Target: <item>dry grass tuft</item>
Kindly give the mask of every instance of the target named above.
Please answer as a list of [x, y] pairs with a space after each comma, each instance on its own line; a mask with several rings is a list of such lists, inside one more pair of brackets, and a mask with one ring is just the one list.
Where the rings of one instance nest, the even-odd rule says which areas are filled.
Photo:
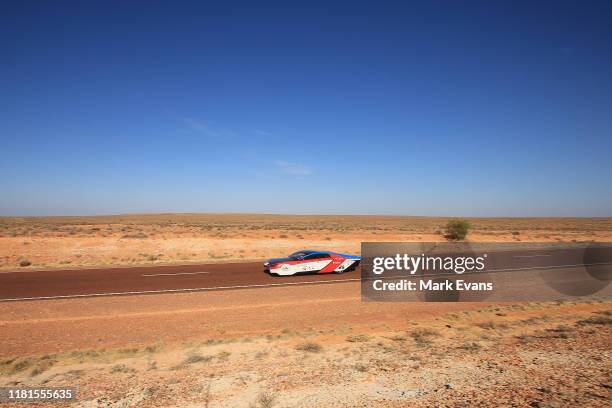
[[308, 352], [315, 353], [322, 351], [322, 346], [317, 343], [311, 342], [302, 342], [304, 343], [300, 343], [295, 346], [295, 350]]
[[111, 368], [111, 373], [135, 373], [136, 371], [135, 369], [124, 364], [120, 364], [116, 365]]
[[370, 336], [366, 334], [359, 334], [355, 335], [351, 335], [346, 338], [346, 341], [351, 342], [367, 342], [371, 340], [371, 336]]
[[606, 316], [612, 316], [612, 310], [607, 310], [603, 311], [599, 311], [595, 312], [597, 314], [598, 314]]
[[274, 395], [268, 392], [263, 392], [258, 396], [257, 400], [256, 405], [252, 405], [250, 406], [261, 408], [271, 408], [274, 406], [276, 398]]
[[190, 355], [183, 361], [177, 365], [172, 368], [176, 370], [183, 369], [193, 364], [204, 362], [208, 362], [212, 360], [212, 356], [205, 356], [195, 353], [197, 354], [192, 354]]
[[488, 322], [483, 322], [475, 323], [475, 325], [483, 329], [489, 330], [498, 329], [508, 329], [509, 327], [507, 323], [498, 323], [494, 321], [486, 321]]
[[390, 337], [389, 338], [390, 340], [400, 342], [406, 341], [408, 339], [404, 336], [399, 334], [397, 334]]
[[482, 348], [481, 344], [477, 342], [468, 342], [461, 345], [457, 347], [458, 349], [470, 352], [475, 352], [481, 350]]
[[410, 332], [410, 336], [414, 339], [416, 344], [419, 346], [424, 346], [428, 345], [432, 343], [432, 338], [440, 336], [440, 334], [437, 330], [424, 328], [419, 328]]
[[122, 237], [122, 238], [127, 239], [145, 239], [149, 236], [141, 232], [138, 233], [128, 234], [124, 234]]
[[590, 324], [601, 325], [607, 325], [612, 324], [612, 318], [610, 318], [606, 316], [592, 316], [587, 319], [581, 320], [577, 322], [577, 324], [582, 325]]

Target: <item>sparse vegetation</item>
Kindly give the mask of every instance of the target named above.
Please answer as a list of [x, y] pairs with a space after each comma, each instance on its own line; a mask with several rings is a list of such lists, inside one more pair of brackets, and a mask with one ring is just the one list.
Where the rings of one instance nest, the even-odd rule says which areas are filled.
[[481, 344], [477, 342], [471, 341], [472, 342], [467, 342], [457, 347], [458, 349], [470, 352], [474, 352], [478, 351], [483, 348]]
[[160, 350], [163, 347], [159, 344], [155, 344], [157, 345], [153, 345], [145, 347], [144, 351], [148, 353], [154, 353]]
[[212, 360], [212, 356], [204, 356], [200, 354], [195, 353], [190, 355], [186, 358], [182, 362], [175, 366], [174, 365], [174, 369], [183, 369], [193, 364], [204, 362], [208, 362]]
[[604, 310], [606, 311], [601, 311], [596, 312], [594, 313], [602, 315], [607, 316], [612, 316], [612, 310]]
[[122, 237], [122, 238], [129, 239], [144, 239], [148, 237], [149, 236], [141, 232], [137, 232], [139, 233], [128, 234], [124, 234]]
[[208, 383], [205, 389], [203, 398], [204, 402], [204, 408], [208, 408], [212, 399], [211, 389], [211, 385], [212, 384]]
[[256, 407], [261, 408], [271, 408], [274, 406], [276, 398], [274, 395], [268, 392], [264, 392], [259, 395], [257, 399], [257, 403]]
[[518, 342], [525, 343], [530, 342], [533, 338], [533, 336], [525, 334], [520, 334], [515, 336], [516, 339], [520, 341]]
[[41, 374], [45, 371], [46, 371], [46, 368], [40, 367], [36, 367], [31, 371], [30, 376], [33, 377], [37, 376]]
[[407, 340], [406, 336], [400, 335], [401, 334], [397, 334], [390, 337], [389, 338], [390, 340], [398, 342], [402, 342]]
[[13, 372], [19, 372], [24, 370], [30, 367], [34, 364], [34, 360], [31, 358], [27, 358], [19, 360], [13, 364], [12, 369]]
[[446, 226], [445, 235], [447, 239], [456, 241], [465, 239], [468, 233], [470, 227], [470, 223], [466, 220], [458, 219], [452, 219], [454, 220], [449, 220]]
[[120, 364], [116, 365], [111, 368], [111, 373], [135, 373], [136, 371], [135, 369], [124, 364]]
[[366, 334], [357, 334], [355, 335], [351, 335], [346, 338], [346, 341], [351, 342], [367, 342], [371, 340], [371, 336]]
[[491, 321], [481, 322], [475, 323], [475, 325], [481, 328], [486, 330], [503, 329], [508, 329], [508, 324], [504, 322], [499, 323], [492, 320]]
[[[20, 246], [8, 245], [0, 256], [6, 259], [0, 266], [4, 269], [14, 268], [23, 258], [38, 266], [57, 267], [64, 265], [84, 266], [129, 264], [165, 261], [255, 259], [274, 257], [300, 249], [321, 246], [321, 240], [333, 250], [340, 252], [359, 253], [359, 242], [371, 240], [381, 241], [406, 240], [439, 240], [449, 219], [430, 217], [320, 216], [236, 214], [142, 214], [136, 215], [82, 217], [0, 217], [0, 235], [10, 241], [14, 239]], [[469, 220], [470, 240], [479, 241], [499, 238], [513, 241], [556, 240], [584, 242], [588, 240], [605, 241], [612, 239], [612, 219], [530, 219], [477, 218]], [[227, 251], [203, 245], [202, 239], [220, 241], [228, 239], [244, 240], [244, 244]], [[66, 253], [66, 240], [91, 240], [76, 253]], [[279, 238], [277, 247], [271, 248], [265, 240]], [[448, 237], [453, 240], [461, 238], [452, 234]], [[45, 237], [45, 242], [40, 241], [32, 237]], [[48, 249], [40, 252], [42, 244]], [[176, 239], [182, 240], [177, 247]]]
[[573, 332], [574, 330], [573, 328], [567, 325], [560, 325], [555, 328], [551, 329], [548, 329], [548, 331], [561, 333], [564, 332], [564, 333]]
[[84, 376], [85, 372], [84, 370], [68, 370], [64, 375], [69, 378], [74, 379], [78, 379]]
[[440, 333], [436, 330], [424, 328], [419, 328], [411, 331], [410, 335], [415, 341], [418, 346], [425, 346], [431, 344], [432, 340], [430, 340], [434, 337], [440, 336]]
[[313, 353], [317, 353], [321, 351], [322, 351], [322, 346], [317, 343], [311, 342], [302, 342], [304, 343], [300, 343], [295, 346], [295, 350], [304, 351]]
[[[408, 403], [425, 406], [441, 396], [451, 405], [457, 392], [465, 389], [472, 390], [475, 382], [484, 388], [503, 384], [531, 398], [534, 394], [573, 393], [580, 381], [587, 381], [603, 393], [609, 390], [609, 380], [601, 378], [609, 328], [597, 325], [609, 318], [609, 313], [601, 311], [605, 306], [595, 301], [572, 309], [575, 303], [488, 307], [461, 312], [448, 324], [447, 315], [437, 320], [409, 322], [411, 329], [403, 333], [405, 323], [389, 323], [368, 335], [360, 334], [356, 326], [299, 328], [282, 329], [267, 340], [265, 334], [236, 339], [218, 338], [210, 342], [203, 339], [185, 341], [176, 350], [174, 344], [163, 344], [164, 355], [158, 354], [158, 346], [87, 350], [32, 357], [15, 357], [0, 359], [0, 374], [14, 377], [4, 381], [9, 386], [12, 380], [49, 385], [74, 384], [88, 390], [91, 385], [110, 386], [116, 394], [144, 397], [143, 406], [165, 406], [168, 397], [175, 398], [179, 406], [235, 406], [237, 401], [244, 401], [244, 385], [258, 382], [246, 403], [255, 408], [294, 406], [297, 396], [331, 388], [340, 394], [346, 384], [378, 384], [383, 381], [392, 382], [398, 376], [422, 379], [418, 386], [425, 391], [422, 395], [409, 393], [405, 398], [390, 402], [402, 407]], [[552, 369], [570, 384], [550, 383], [548, 376]], [[352, 390], [348, 385], [346, 394], [338, 395], [346, 400], [346, 405], [356, 406], [360, 403], [347, 397]], [[533, 319], [543, 317], [534, 326], [516, 323], [528, 316]], [[316, 342], [295, 344], [295, 338], [316, 336]], [[306, 352], [327, 351], [318, 355], [304, 355], [292, 352], [293, 348]], [[515, 322], [504, 331], [493, 332], [508, 321]], [[487, 405], [486, 401], [473, 394], [475, 405]], [[589, 406], [592, 397], [586, 395], [579, 406]], [[120, 404], [120, 401], [96, 401], [99, 405]], [[515, 405], [530, 405], [517, 396]], [[529, 365], [529, 379], [521, 369], [525, 365]], [[507, 316], [503, 319], [495, 319], [497, 312]], [[247, 338], [253, 343], [244, 347]], [[476, 325], [472, 319], [482, 320]], [[82, 366], [84, 356], [88, 364]], [[77, 367], [85, 370], [69, 370]]]
[[592, 324], [593, 325], [607, 325], [612, 324], [612, 318], [605, 316], [592, 316], [587, 319], [581, 320], [577, 322], [577, 324], [582, 325]]

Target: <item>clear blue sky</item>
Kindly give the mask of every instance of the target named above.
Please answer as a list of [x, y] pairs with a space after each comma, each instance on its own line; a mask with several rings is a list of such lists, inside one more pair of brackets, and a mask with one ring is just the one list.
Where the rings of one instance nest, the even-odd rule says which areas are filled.
[[438, 2], [209, 2], [53, 2], [5, 1], [0, 6], [0, 215], [97, 214], [136, 212], [232, 212], [386, 214], [472, 216], [612, 216], [612, 2]]

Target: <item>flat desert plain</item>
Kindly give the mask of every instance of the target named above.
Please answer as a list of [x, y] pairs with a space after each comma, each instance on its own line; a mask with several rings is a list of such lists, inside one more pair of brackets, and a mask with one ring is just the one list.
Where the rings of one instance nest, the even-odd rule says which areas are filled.
[[[449, 218], [373, 216], [320, 216], [233, 214], [147, 214], [135, 215], [80, 217], [36, 217], [20, 218], [0, 217], [0, 269], [31, 268], [54, 268], [152, 264], [222, 262], [260, 259], [283, 256], [300, 249], [321, 249], [359, 254], [361, 241], [437, 242], [445, 240], [443, 231]], [[471, 225], [468, 241], [491, 242], [548, 242], [552, 241], [573, 242], [595, 241], [612, 243], [612, 218], [468, 218]]]
[[[610, 406], [612, 397], [612, 299], [593, 296], [573, 301], [506, 303], [385, 303], [361, 302], [359, 282], [351, 281], [334, 284], [260, 288], [224, 291], [7, 302], [0, 302], [0, 386], [78, 386], [78, 399], [54, 406], [101, 407], [337, 407], [525, 406], [546, 407], [583, 406]], [[358, 253], [361, 241], [442, 241], [447, 218], [387, 217], [163, 214], [96, 217], [2, 218], [0, 245], [3, 273], [45, 268], [250, 260], [282, 255], [298, 249], [317, 248]], [[518, 241], [611, 242], [612, 219], [529, 219], [472, 219], [468, 241]]]

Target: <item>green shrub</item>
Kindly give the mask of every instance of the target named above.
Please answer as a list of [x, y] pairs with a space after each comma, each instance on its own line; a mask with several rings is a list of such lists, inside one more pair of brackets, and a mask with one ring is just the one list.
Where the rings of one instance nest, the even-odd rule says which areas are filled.
[[450, 240], [456, 240], [454, 241], [463, 240], [467, 236], [470, 225], [468, 221], [459, 219], [452, 219], [454, 220], [449, 220], [446, 226], [446, 232], [445, 237]]

